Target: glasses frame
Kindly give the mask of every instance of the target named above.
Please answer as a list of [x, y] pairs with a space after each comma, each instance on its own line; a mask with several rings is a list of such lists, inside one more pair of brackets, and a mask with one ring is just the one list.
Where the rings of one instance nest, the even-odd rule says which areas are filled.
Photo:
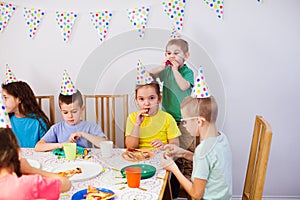
[[193, 117], [183, 118], [179, 121], [181, 121], [183, 126], [186, 126], [187, 122], [187, 121], [195, 119], [196, 119], [200, 116], [195, 116]]

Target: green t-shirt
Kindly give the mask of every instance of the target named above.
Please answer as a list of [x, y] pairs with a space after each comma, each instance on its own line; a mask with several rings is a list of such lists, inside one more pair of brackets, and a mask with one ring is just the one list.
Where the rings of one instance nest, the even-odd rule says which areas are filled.
[[159, 72], [158, 76], [163, 83], [162, 102], [162, 109], [172, 115], [176, 121], [180, 121], [181, 117], [180, 104], [185, 97], [191, 95], [192, 89], [194, 85], [194, 74], [192, 70], [185, 65], [177, 71], [184, 77], [182, 78], [186, 79], [191, 85], [191, 87], [184, 91], [179, 88], [177, 84], [173, 73], [171, 67], [165, 67], [167, 68], [160, 73]]

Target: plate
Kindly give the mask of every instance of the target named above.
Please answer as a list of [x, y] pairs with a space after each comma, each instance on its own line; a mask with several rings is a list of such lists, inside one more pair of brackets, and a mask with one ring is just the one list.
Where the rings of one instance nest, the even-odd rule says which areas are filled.
[[53, 169], [52, 172], [60, 172], [73, 169], [78, 168], [78, 167], [82, 169], [82, 173], [73, 175], [73, 176], [69, 178], [69, 180], [74, 181], [81, 181], [91, 179], [97, 176], [101, 173], [103, 168], [101, 164], [85, 161], [73, 161], [75, 162], [70, 162], [62, 164], [58, 167]]
[[[65, 153], [63, 149], [61, 148], [59, 148], [54, 150], [51, 152], [55, 155], [65, 157]], [[77, 156], [79, 153], [79, 155], [83, 155], [84, 149], [85, 148], [81, 147], [77, 146], [76, 149], [77, 153], [76, 151]]]
[[[77, 192], [74, 194], [73, 193], [72, 200], [80, 200], [85, 199], [85, 196], [87, 192], [87, 189], [82, 189], [84, 190], [81, 190]], [[104, 192], [109, 192], [107, 193], [115, 194], [114, 192], [108, 189], [102, 188], [97, 188], [97, 190]], [[114, 198], [111, 198], [111, 200], [114, 200]]]
[[154, 155], [153, 151], [152, 150], [144, 149], [133, 149], [129, 150], [127, 149], [126, 151], [122, 153], [122, 157], [126, 160], [128, 161], [137, 162], [151, 159]]
[[40, 169], [41, 165], [38, 161], [31, 159], [27, 159], [28, 163], [33, 167]]
[[137, 164], [133, 165], [130, 165], [125, 167], [120, 170], [122, 171], [120, 171], [123, 177], [126, 177], [125, 169], [129, 167], [137, 167], [141, 168], [141, 173], [142, 171], [141, 178], [142, 179], [146, 179], [152, 177], [156, 172], [156, 168], [154, 166], [146, 164]]

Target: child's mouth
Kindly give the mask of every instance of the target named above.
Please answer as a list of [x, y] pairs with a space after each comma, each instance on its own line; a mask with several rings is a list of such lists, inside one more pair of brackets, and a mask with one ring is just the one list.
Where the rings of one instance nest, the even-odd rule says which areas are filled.
[[149, 116], [149, 114], [150, 108], [146, 108], [146, 111], [141, 115], [145, 116]]

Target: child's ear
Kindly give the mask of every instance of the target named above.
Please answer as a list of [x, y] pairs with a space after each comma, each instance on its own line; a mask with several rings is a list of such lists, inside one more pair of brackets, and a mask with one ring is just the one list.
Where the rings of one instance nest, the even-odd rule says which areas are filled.
[[200, 124], [202, 127], [202, 124], [207, 120], [203, 117], [199, 116], [197, 119], [199, 125]]
[[187, 60], [189, 58], [190, 54], [190, 52], [186, 52], [184, 55], [184, 60]]
[[82, 105], [81, 110], [82, 112], [85, 111], [85, 107], [86, 109], [85, 105]]

